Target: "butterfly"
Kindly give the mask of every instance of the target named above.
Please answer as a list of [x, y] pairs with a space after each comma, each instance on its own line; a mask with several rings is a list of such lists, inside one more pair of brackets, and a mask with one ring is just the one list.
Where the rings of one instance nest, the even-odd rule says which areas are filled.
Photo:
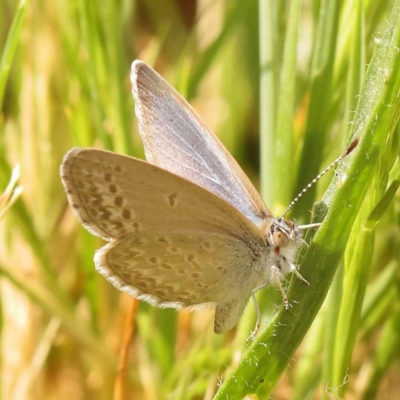
[[254, 293], [269, 284], [276, 284], [283, 295], [285, 308], [290, 306], [281, 282], [287, 273], [292, 273], [305, 282], [294, 262], [297, 249], [305, 243], [300, 232], [311, 225], [297, 226], [294, 221], [274, 217], [250, 181], [235, 160], [193, 109], [162, 77], [144, 62], [137, 60], [132, 63], [131, 79], [137, 119], [147, 161], [106, 151], [89, 148], [75, 148], [66, 153], [60, 168], [61, 177], [70, 206], [78, 219], [87, 230], [109, 243], [95, 253], [95, 268], [116, 287], [155, 306], [182, 309], [193, 309], [209, 306], [215, 307], [214, 332], [225, 333], [236, 325], [250, 297], [254, 300], [257, 313], [257, 329], [260, 319], [260, 312]]

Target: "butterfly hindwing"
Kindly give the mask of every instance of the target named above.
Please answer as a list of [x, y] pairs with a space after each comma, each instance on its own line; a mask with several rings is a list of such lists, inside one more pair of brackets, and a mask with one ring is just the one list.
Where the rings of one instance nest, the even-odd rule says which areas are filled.
[[[161, 307], [184, 308], [194, 308], [205, 305], [219, 305], [225, 312], [218, 325], [220, 330], [228, 323], [230, 310], [236, 322], [240, 315], [236, 316], [233, 305], [239, 299], [246, 303], [255, 284], [257, 277], [254, 271], [254, 255], [250, 248], [241, 241], [221, 234], [199, 233], [187, 235], [162, 232], [155, 234], [132, 235], [111, 243], [97, 251], [95, 258], [96, 269], [119, 289], [127, 292], [135, 297]], [[230, 304], [230, 309], [225, 308]]]

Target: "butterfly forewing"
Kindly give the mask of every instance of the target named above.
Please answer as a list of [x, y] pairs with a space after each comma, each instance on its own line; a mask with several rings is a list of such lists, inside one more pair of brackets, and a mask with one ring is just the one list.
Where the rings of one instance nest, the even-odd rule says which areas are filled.
[[193, 232], [219, 233], [238, 238], [251, 246], [255, 243], [265, 243], [258, 228], [227, 202], [210, 192], [197, 185], [167, 171], [138, 159], [100, 150], [75, 148], [66, 154], [61, 167], [61, 175], [71, 207], [83, 225], [94, 234], [108, 241], [124, 237], [131, 234], [170, 232], [189, 234]]
[[140, 132], [145, 147], [146, 159], [150, 162], [194, 182], [221, 197], [231, 204], [255, 224], [259, 226], [266, 218], [272, 215], [249, 180], [237, 163], [216, 137], [187, 102], [158, 74], [151, 68], [141, 61], [135, 61], [132, 66], [131, 80]]

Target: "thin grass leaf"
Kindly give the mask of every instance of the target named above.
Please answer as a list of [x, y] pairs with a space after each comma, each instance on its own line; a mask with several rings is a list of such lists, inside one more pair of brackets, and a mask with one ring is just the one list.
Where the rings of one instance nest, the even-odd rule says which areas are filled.
[[[400, 46], [400, 2], [396, 1], [384, 37], [377, 44], [369, 66], [352, 128], [352, 134], [362, 137], [345, 176], [342, 170], [325, 197], [325, 203], [330, 206], [325, 221], [315, 236], [302, 262], [302, 274], [310, 281], [311, 287], [307, 287], [301, 282], [295, 280], [289, 292], [289, 298], [291, 302], [291, 312], [287, 313], [282, 309], [269, 326], [250, 347], [236, 368], [227, 379], [215, 396], [215, 400], [225, 399], [227, 395], [231, 399], [238, 399], [253, 392], [263, 396], [270, 394], [315, 317], [325, 297], [339, 262], [344, 252], [351, 229], [376, 171], [388, 135], [392, 133], [395, 122], [397, 122], [398, 98], [397, 94], [400, 88], [400, 54], [397, 50]], [[381, 71], [388, 71], [390, 77], [384, 75]], [[388, 78], [392, 84], [387, 85]]]
[[[303, 189], [314, 177], [317, 171], [321, 169], [322, 154], [321, 149], [323, 148], [329, 127], [332, 79], [339, 18], [341, 6], [340, 2], [325, 0], [321, 0], [320, 11], [317, 30], [313, 50], [313, 55], [310, 80], [311, 78], [310, 98], [304, 142], [297, 176], [295, 189], [293, 197]], [[303, 198], [301, 202], [296, 206], [296, 213], [302, 218], [308, 219], [309, 212], [315, 197], [316, 189], [314, 185]]]
[[323, 347], [323, 343], [324, 337], [323, 333], [326, 329], [325, 322], [325, 312], [320, 312], [314, 322], [306, 336], [302, 346], [302, 355], [297, 364], [294, 373], [292, 396], [291, 396], [293, 400], [302, 400], [316, 397], [315, 393], [318, 383], [321, 378], [321, 369], [316, 367], [320, 361]]
[[20, 176], [20, 168], [18, 164], [13, 170], [11, 176], [10, 180], [6, 188], [2, 194], [0, 194], [0, 221], [4, 217], [6, 213], [15, 202], [19, 198], [22, 193], [23, 189], [21, 186], [16, 186], [18, 180]]
[[392, 362], [398, 355], [398, 350], [400, 347], [400, 338], [399, 334], [400, 328], [400, 309], [398, 306], [394, 313], [390, 315], [384, 326], [378, 342], [378, 344], [373, 362], [372, 368], [368, 381], [367, 379], [368, 384], [362, 399], [371, 400], [378, 398], [377, 394], [379, 386], [379, 384], [388, 370]]
[[211, 44], [201, 53], [192, 70], [189, 77], [187, 87], [187, 94], [186, 99], [191, 100], [196, 96], [199, 85], [203, 78], [206, 72], [208, 72], [211, 67], [213, 62], [223, 47], [233, 28], [238, 16], [237, 14], [239, 9], [238, 3], [233, 6], [231, 6], [226, 15], [223, 26], [219, 34]]
[[76, 318], [72, 310], [67, 309], [57, 298], [54, 298], [54, 294], [51, 289], [47, 288], [35, 280], [27, 280], [23, 274], [18, 271], [14, 271], [11, 267], [4, 265], [0, 265], [0, 271], [1, 275], [6, 277], [27, 296], [35, 303], [38, 304], [51, 315], [59, 317], [65, 327], [69, 330], [71, 334], [96, 356], [105, 368], [112, 370], [115, 363], [115, 359], [108, 349], [104, 348], [100, 340], [80, 321]]
[[102, 83], [105, 81], [106, 69], [104, 69], [106, 65], [104, 50], [100, 44], [99, 33], [95, 4], [91, 1], [78, 0], [78, 8], [80, 16], [81, 27], [84, 40], [89, 55], [88, 59], [87, 78], [90, 89], [92, 110], [94, 118], [97, 134], [101, 139], [105, 149], [111, 150], [113, 147], [111, 139], [104, 127], [105, 113], [104, 107], [101, 100], [101, 95], [103, 87]]
[[275, 2], [268, 0], [259, 0], [259, 14], [260, 78], [260, 153], [260, 178], [261, 194], [266, 204], [275, 204], [273, 191], [268, 189], [269, 184], [273, 185], [275, 173], [274, 157], [275, 125], [275, 112], [276, 108], [275, 101], [275, 72], [277, 67], [275, 64], [274, 28]]
[[20, 36], [24, 25], [26, 13], [30, 3], [30, 0], [21, 0], [18, 4], [17, 10], [14, 18], [3, 50], [1, 55], [0, 66], [0, 109], [2, 108], [5, 89], [14, 56], [15, 52], [20, 40]]
[[105, 48], [106, 64], [101, 68], [107, 72], [105, 78], [108, 89], [106, 105], [112, 121], [112, 128], [111, 126], [114, 147], [115, 151], [124, 154], [134, 155], [132, 135], [130, 131], [132, 110], [132, 102], [127, 101], [130, 91], [128, 85], [123, 85], [127, 80], [130, 62], [126, 60], [123, 47], [123, 30], [124, 26], [121, 23], [122, 3], [116, 2], [104, 3], [105, 7], [101, 16], [101, 24], [105, 32], [104, 36], [108, 38], [107, 42], [102, 42], [101, 47]]
[[367, 228], [372, 230], [376, 228], [386, 210], [391, 203], [400, 185], [400, 180], [397, 179], [392, 182], [379, 202], [372, 211], [369, 216], [367, 222]]
[[333, 344], [334, 352], [333, 356], [332, 375], [328, 377], [329, 385], [337, 388], [338, 395], [342, 397], [345, 391], [348, 386], [343, 383], [348, 381], [346, 380], [359, 325], [363, 300], [372, 263], [374, 247], [374, 232], [369, 230], [364, 230], [364, 220], [365, 216], [362, 212], [354, 226], [352, 236], [347, 247], [345, 267], [346, 270], [343, 283], [343, 295], [340, 310], [338, 317], [338, 323], [335, 332], [335, 340]]
[[[364, 31], [364, 23], [365, 15], [362, 1], [354, 2], [351, 12], [353, 24], [349, 24], [347, 18], [347, 24], [352, 28], [346, 27], [347, 38], [350, 43], [348, 51], [350, 54], [347, 76], [341, 79], [346, 79], [344, 116], [343, 119], [343, 131], [342, 138], [346, 138], [351, 127], [348, 123], [351, 119], [358, 100], [358, 94], [361, 90], [362, 81], [364, 78], [365, 58]], [[332, 384], [332, 377], [334, 365], [335, 350], [340, 354], [342, 337], [338, 333], [337, 329], [338, 323], [342, 323], [340, 313], [346, 311], [341, 307], [344, 287], [343, 280], [345, 276], [344, 266], [342, 262], [337, 272], [327, 299], [328, 303], [328, 311], [325, 316], [326, 329], [325, 334], [324, 358], [322, 362], [323, 374], [321, 384], [327, 386]], [[364, 243], [362, 242], [360, 246], [362, 252]], [[344, 15], [349, 14], [349, 10], [343, 10], [348, 12]], [[346, 320], [346, 313], [344, 317]]]
[[[8, 211], [7, 217], [13, 226], [17, 226], [31, 249], [37, 260], [43, 277], [55, 290], [55, 295], [58, 296], [60, 301], [67, 307], [71, 306], [67, 297], [63, 289], [59, 285], [57, 281], [53, 266], [47, 253], [43, 245], [42, 239], [33, 222], [33, 219], [25, 202], [23, 196], [21, 196]], [[0, 182], [3, 181], [4, 176], [10, 169], [10, 165], [0, 156]]]
[[272, 204], [268, 203], [271, 208], [282, 214], [287, 204], [290, 204], [293, 187], [293, 155], [294, 151], [293, 134], [293, 129], [294, 113], [296, 92], [297, 60], [297, 52], [298, 34], [300, 15], [302, 0], [295, 0], [290, 3], [288, 22], [283, 54], [283, 60], [281, 70], [277, 108], [276, 127], [274, 150], [274, 157], [273, 161], [276, 169], [273, 180], [269, 185], [269, 191], [273, 192], [274, 200]]
[[373, 333], [376, 327], [380, 325], [383, 320], [389, 315], [394, 304], [396, 304], [397, 294], [396, 274], [399, 272], [399, 265], [397, 260], [392, 260], [384, 269], [380, 275], [375, 279], [368, 289], [367, 293], [364, 300], [360, 325], [363, 328], [362, 335], [364, 337]]

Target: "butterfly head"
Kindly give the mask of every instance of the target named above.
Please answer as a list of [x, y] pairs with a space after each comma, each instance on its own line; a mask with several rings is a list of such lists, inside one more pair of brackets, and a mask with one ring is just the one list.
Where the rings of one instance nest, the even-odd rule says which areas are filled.
[[296, 247], [301, 243], [301, 239], [300, 232], [297, 225], [294, 221], [286, 220], [283, 218], [275, 218], [270, 226], [267, 240], [274, 248], [278, 248], [287, 247], [294, 244]]

